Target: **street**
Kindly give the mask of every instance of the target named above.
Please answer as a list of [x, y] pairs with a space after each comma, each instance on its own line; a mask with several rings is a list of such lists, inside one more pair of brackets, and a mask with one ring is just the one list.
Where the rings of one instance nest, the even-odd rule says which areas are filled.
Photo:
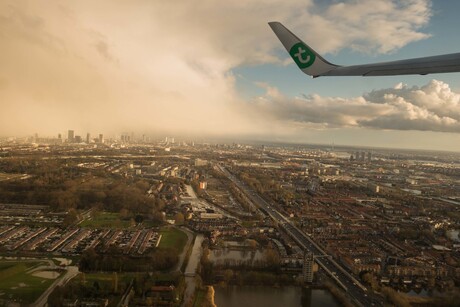
[[[366, 288], [354, 277], [349, 273], [340, 265], [336, 262], [307, 235], [302, 231], [293, 225], [291, 221], [267, 203], [262, 197], [240, 181], [223, 167], [218, 165], [219, 169], [235, 184], [263, 211], [269, 216], [295, 240], [302, 249], [314, 254], [315, 260], [336, 282], [340, 287], [344, 289], [351, 298], [358, 304], [364, 306], [383, 306], [383, 302], [380, 298], [368, 293]], [[320, 259], [315, 257], [323, 256]]]

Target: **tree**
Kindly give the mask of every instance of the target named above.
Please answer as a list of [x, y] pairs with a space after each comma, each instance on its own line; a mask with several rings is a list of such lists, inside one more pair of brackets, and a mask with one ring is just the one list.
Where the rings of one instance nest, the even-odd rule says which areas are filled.
[[379, 291], [380, 289], [379, 284], [376, 277], [375, 277], [373, 273], [369, 272], [367, 272], [363, 274], [361, 278], [366, 283], [371, 287], [373, 291]]
[[119, 217], [122, 219], [126, 219], [129, 218], [129, 211], [127, 209], [123, 208], [122, 208], [119, 213]]
[[180, 225], [182, 225], [184, 222], [184, 215], [180, 212], [178, 212], [175, 216], [175, 224]]
[[278, 253], [273, 249], [271, 248], [267, 248], [265, 251], [264, 255], [264, 259], [268, 267], [275, 268], [279, 266], [280, 260]]
[[230, 282], [233, 277], [234, 273], [233, 272], [231, 269], [226, 269], [224, 272], [224, 279], [227, 284]]
[[77, 222], [78, 220], [78, 214], [76, 210], [72, 208], [68, 211], [68, 212], [66, 216], [63, 221], [63, 223], [65, 226], [69, 226]]

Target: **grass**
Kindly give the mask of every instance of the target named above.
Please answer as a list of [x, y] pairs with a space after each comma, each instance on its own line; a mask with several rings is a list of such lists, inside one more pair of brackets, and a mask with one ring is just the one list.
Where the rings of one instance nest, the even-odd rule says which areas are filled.
[[81, 227], [96, 228], [128, 228], [132, 225], [130, 220], [124, 220], [120, 218], [118, 213], [106, 212], [102, 212], [97, 214], [89, 219], [83, 221], [80, 225]]
[[[117, 273], [118, 284], [118, 288], [116, 292], [114, 292], [115, 280], [115, 275], [112, 271], [112, 273], [81, 273], [70, 282], [75, 285], [82, 284], [87, 291], [83, 291], [83, 293], [87, 293], [88, 290], [93, 288], [96, 281], [100, 288], [99, 292], [105, 297], [109, 299], [109, 306], [116, 306], [120, 299], [127, 286], [135, 275], [135, 273]], [[77, 297], [86, 294], [78, 293], [76, 295]]]
[[169, 273], [159, 272], [155, 272], [153, 276], [153, 279], [157, 282], [170, 282], [174, 284], [176, 284], [177, 280], [181, 277], [180, 273]]
[[248, 228], [255, 226], [253, 225], [258, 221], [254, 220], [245, 220], [247, 221], [242, 221], [242, 226]]
[[[85, 285], [85, 287], [92, 287], [96, 281], [102, 289], [106, 289], [104, 290], [110, 292], [113, 290], [115, 278], [115, 274], [112, 272], [110, 273], [81, 273], [78, 277], [73, 280], [73, 283], [80, 283]], [[118, 285], [118, 295], [121, 295], [125, 288], [136, 275], [136, 273], [117, 273]], [[141, 273], [137, 273], [139, 278]]]
[[157, 221], [146, 220], [142, 222], [142, 226], [145, 227], [151, 228], [156, 227], [162, 226], [165, 223]]
[[1, 173], [0, 171], [0, 181], [13, 180], [19, 178], [23, 176], [23, 174], [4, 173]]
[[0, 272], [11, 267], [15, 266], [18, 263], [16, 262], [0, 262]]
[[205, 298], [207, 291], [208, 290], [200, 290], [202, 289], [195, 291], [195, 298], [194, 302], [193, 307], [199, 307], [203, 306], [203, 301]]
[[4, 294], [0, 296], [0, 299], [5, 299], [27, 304], [33, 303], [56, 279], [48, 279], [34, 276], [26, 272], [31, 268], [43, 263], [40, 262], [0, 261], [0, 292]]
[[[86, 284], [91, 284], [95, 281], [97, 281], [103, 283], [107, 283], [111, 285], [112, 285], [115, 276], [113, 271], [109, 273], [84, 273], [84, 279], [86, 281]], [[117, 273], [117, 275], [119, 283], [129, 283], [132, 278], [136, 276], [136, 273], [122, 273]], [[82, 273], [75, 280], [79, 282], [83, 279], [83, 273]], [[137, 273], [138, 274], [143, 274], [141, 273]]]
[[158, 247], [160, 249], [166, 249], [170, 248], [175, 249], [180, 253], [181, 253], [187, 241], [187, 235], [182, 231], [176, 228], [172, 227], [165, 227], [160, 231], [161, 237], [160, 243]]

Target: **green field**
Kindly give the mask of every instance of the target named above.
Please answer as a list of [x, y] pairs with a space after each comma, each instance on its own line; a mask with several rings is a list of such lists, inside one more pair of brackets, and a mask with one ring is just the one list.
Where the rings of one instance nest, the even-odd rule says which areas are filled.
[[197, 290], [195, 293], [195, 299], [193, 305], [195, 307], [199, 307], [203, 306], [203, 302], [205, 298], [207, 291], [205, 290]]
[[83, 221], [80, 225], [81, 227], [98, 228], [128, 228], [132, 225], [130, 220], [124, 220], [120, 218], [118, 213], [102, 212], [97, 214], [89, 219]]
[[[108, 286], [112, 286], [115, 279], [115, 273], [106, 273], [100, 272], [102, 273], [81, 273], [78, 277], [74, 279], [74, 282], [82, 283], [84, 281], [85, 284], [92, 284], [95, 280]], [[143, 273], [117, 273], [118, 282], [121, 284], [127, 284], [135, 277]]]
[[161, 249], [165, 249], [170, 248], [176, 249], [179, 253], [182, 252], [183, 249], [187, 241], [187, 235], [182, 231], [176, 228], [170, 227], [166, 227], [168, 228], [164, 228], [160, 231], [161, 237], [160, 243], [158, 247]]
[[43, 265], [44, 263], [39, 261], [35, 262], [31, 261], [30, 262], [12, 261], [0, 260], [0, 299], [5, 300], [11, 300], [25, 304], [33, 303], [56, 279], [48, 279], [34, 276], [26, 272], [32, 268], [39, 265]]

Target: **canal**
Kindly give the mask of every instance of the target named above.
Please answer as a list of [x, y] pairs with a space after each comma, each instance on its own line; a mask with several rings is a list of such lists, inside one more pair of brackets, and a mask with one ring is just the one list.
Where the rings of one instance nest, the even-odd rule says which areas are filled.
[[281, 306], [298, 307], [304, 307], [327, 306], [336, 307], [340, 306], [331, 293], [323, 289], [318, 289], [304, 288], [293, 286], [289, 286], [278, 288], [262, 286], [231, 286], [226, 288], [221, 288], [215, 287], [215, 296], [214, 301], [217, 307], [277, 307]]
[[194, 245], [193, 245], [191, 254], [188, 261], [184, 274], [185, 278], [186, 287], [184, 295], [183, 306], [185, 306], [192, 296], [195, 291], [196, 283], [195, 278], [195, 274], [199, 264], [201, 258], [202, 250], [202, 243], [205, 237], [201, 234], [198, 234], [195, 239]]

